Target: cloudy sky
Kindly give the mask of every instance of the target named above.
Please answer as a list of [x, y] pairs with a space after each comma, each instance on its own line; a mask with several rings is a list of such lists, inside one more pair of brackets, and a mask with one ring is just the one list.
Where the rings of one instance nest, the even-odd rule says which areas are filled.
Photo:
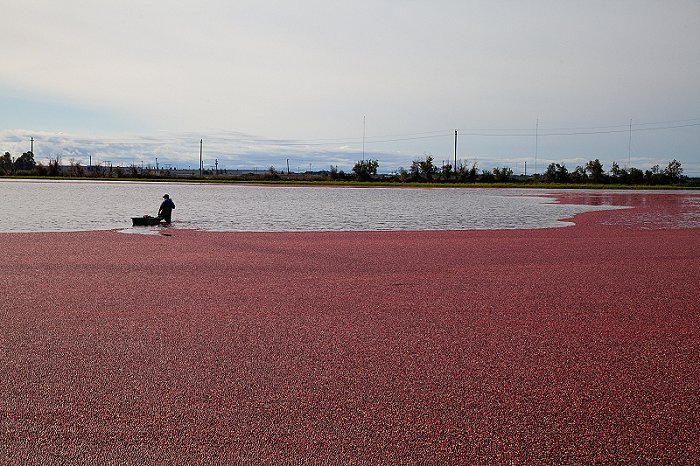
[[418, 0], [388, 1], [108, 0], [96, 1], [2, 0], [3, 31], [0, 42], [0, 151], [18, 155], [28, 150], [32, 136], [37, 160], [60, 156], [63, 160], [147, 164], [198, 166], [199, 140], [203, 139], [205, 164], [233, 168], [283, 168], [288, 158], [293, 169], [350, 168], [363, 155], [380, 160], [380, 171], [392, 171], [430, 153], [439, 163], [454, 159], [454, 130], [458, 130], [458, 159], [477, 162], [483, 170], [506, 165], [518, 172], [551, 162], [564, 163], [571, 169], [593, 158], [646, 169], [678, 158], [688, 174], [700, 176], [700, 3], [696, 0], [572, 1]]

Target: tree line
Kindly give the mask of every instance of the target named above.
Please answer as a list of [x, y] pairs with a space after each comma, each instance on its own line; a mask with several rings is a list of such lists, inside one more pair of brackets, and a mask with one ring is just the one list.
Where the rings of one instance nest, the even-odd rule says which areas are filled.
[[[606, 171], [599, 159], [592, 160], [570, 172], [564, 164], [550, 163], [542, 174], [527, 176], [514, 174], [510, 167], [497, 167], [492, 170], [478, 170], [476, 162], [468, 163], [460, 162], [455, 170], [451, 164], [446, 163], [441, 166], [436, 165], [432, 156], [428, 155], [421, 159], [414, 160], [409, 169], [400, 168], [396, 173], [381, 178], [404, 182], [450, 182], [471, 183], [514, 182], [526, 180], [539, 181], [547, 183], [649, 185], [672, 185], [697, 184], [697, 180], [690, 181], [683, 173], [682, 163], [674, 159], [663, 170], [658, 164], [645, 171], [634, 167], [623, 168], [616, 162], [612, 163], [610, 169]], [[369, 181], [377, 178], [378, 160], [361, 160], [355, 164], [351, 178], [360, 181]], [[341, 172], [335, 171], [335, 178], [349, 178]]]
[[14, 175], [20, 172], [33, 172], [36, 168], [37, 165], [34, 159], [34, 154], [30, 151], [24, 153], [19, 157], [13, 158], [9, 152], [5, 152], [3, 156], [0, 159], [0, 169], [4, 175]]
[[[590, 184], [655, 185], [674, 185], [699, 186], [700, 180], [690, 180], [683, 174], [682, 163], [674, 159], [663, 169], [658, 164], [645, 171], [634, 167], [624, 168], [614, 161], [607, 171], [599, 159], [593, 159], [569, 172], [564, 164], [550, 163], [543, 173], [527, 176], [514, 174], [510, 167], [497, 167], [490, 170], [479, 170], [476, 162], [459, 162], [456, 168], [450, 163], [436, 164], [432, 155], [427, 154], [422, 158], [413, 160], [408, 170], [402, 167], [392, 174], [378, 174], [379, 162], [375, 159], [364, 159], [357, 162], [348, 174], [332, 166], [328, 171], [300, 174], [285, 174], [270, 167], [269, 171], [261, 175], [246, 174], [228, 176], [206, 172], [207, 177], [254, 180], [258, 178], [269, 181], [281, 180], [330, 181], [382, 181], [428, 183], [512, 183], [528, 181], [563, 184]], [[145, 171], [134, 166], [129, 169], [95, 166], [88, 171], [73, 159], [68, 166], [61, 165], [59, 156], [49, 161], [48, 166], [35, 162], [33, 152], [29, 151], [14, 159], [8, 151], [0, 157], [0, 175], [62, 176], [79, 177], [88, 176], [160, 178], [173, 176], [170, 171]]]
[[578, 166], [570, 173], [564, 164], [550, 164], [544, 172], [544, 181], [563, 183], [583, 183], [590, 182], [598, 184], [610, 183], [636, 185], [655, 185], [682, 184], [686, 182], [687, 178], [683, 176], [682, 163], [674, 159], [663, 169], [658, 164], [645, 171], [634, 167], [623, 168], [616, 162], [612, 163], [609, 172], [605, 171], [601, 162], [596, 159], [588, 162], [585, 166]]
[[52, 176], [63, 176], [63, 170], [60, 164], [60, 158], [50, 160], [48, 166], [35, 162], [34, 155], [31, 151], [29, 151], [16, 158], [12, 157], [9, 152], [5, 152], [0, 158], [0, 174], [7, 176], [21, 175]]
[[[136, 177], [143, 178], [144, 170], [133, 165], [128, 168], [97, 165], [86, 167], [73, 159], [69, 161], [67, 165], [62, 164], [59, 156], [49, 160], [47, 166], [35, 161], [33, 153], [29, 151], [24, 153], [19, 157], [15, 158], [7, 151], [0, 158], [0, 175], [11, 176], [43, 176], [60, 177], [64, 176], [71, 177], [105, 177], [109, 178]], [[159, 171], [160, 176], [169, 175], [170, 171], [163, 170]]]

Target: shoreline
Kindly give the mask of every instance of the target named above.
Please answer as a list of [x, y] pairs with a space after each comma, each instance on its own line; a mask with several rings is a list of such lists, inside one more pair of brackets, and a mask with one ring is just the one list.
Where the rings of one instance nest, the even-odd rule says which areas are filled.
[[[586, 212], [575, 217], [576, 226], [531, 230], [233, 233], [171, 229], [172, 236], [119, 234], [113, 231], [61, 233], [4, 233], [0, 269], [0, 366], [7, 375], [0, 383], [0, 459], [7, 464], [55, 462], [57, 457], [76, 464], [123, 462], [314, 464], [381, 463], [459, 464], [490, 463], [692, 463], [700, 460], [700, 380], [700, 317], [696, 309], [700, 298], [700, 229], [646, 222], [653, 214], [681, 218], [698, 208], [659, 193], [654, 202], [630, 200], [632, 209]], [[592, 202], [576, 193], [556, 196], [568, 202]], [[635, 198], [634, 192], [605, 202]]]
[[203, 178], [143, 178], [69, 177], [1, 176], [0, 181], [6, 180], [11, 181], [49, 181], [115, 183], [175, 183], [196, 184], [200, 183], [211, 184], [235, 184], [268, 186], [331, 187], [342, 187], [413, 188], [438, 189], [442, 188], [473, 189], [533, 189], [556, 190], [590, 190], [651, 191], [700, 191], [700, 185], [696, 184], [698, 179], [694, 178], [690, 180], [690, 185], [663, 184], [659, 185], [600, 183], [563, 183], [536, 181], [532, 182], [524, 181], [496, 182], [413, 182], [383, 181], [345, 181], [323, 180], [260, 180]]

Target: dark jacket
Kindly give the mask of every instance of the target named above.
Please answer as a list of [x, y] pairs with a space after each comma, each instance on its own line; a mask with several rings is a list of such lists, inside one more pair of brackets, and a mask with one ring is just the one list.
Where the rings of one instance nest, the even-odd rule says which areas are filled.
[[163, 212], [164, 213], [170, 213], [174, 208], [175, 210], [175, 205], [173, 201], [170, 199], [165, 199], [161, 204], [160, 206], [159, 213]]

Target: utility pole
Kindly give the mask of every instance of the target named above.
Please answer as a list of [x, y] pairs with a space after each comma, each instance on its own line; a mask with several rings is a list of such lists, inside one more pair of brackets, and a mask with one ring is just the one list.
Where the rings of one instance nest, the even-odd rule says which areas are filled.
[[454, 143], [454, 165], [453, 170], [455, 174], [455, 180], [457, 177], [457, 141], [458, 133], [456, 129], [454, 134], [455, 138]]
[[203, 162], [202, 155], [203, 139], [200, 139], [200, 158], [199, 165], [200, 179], [203, 175]]

